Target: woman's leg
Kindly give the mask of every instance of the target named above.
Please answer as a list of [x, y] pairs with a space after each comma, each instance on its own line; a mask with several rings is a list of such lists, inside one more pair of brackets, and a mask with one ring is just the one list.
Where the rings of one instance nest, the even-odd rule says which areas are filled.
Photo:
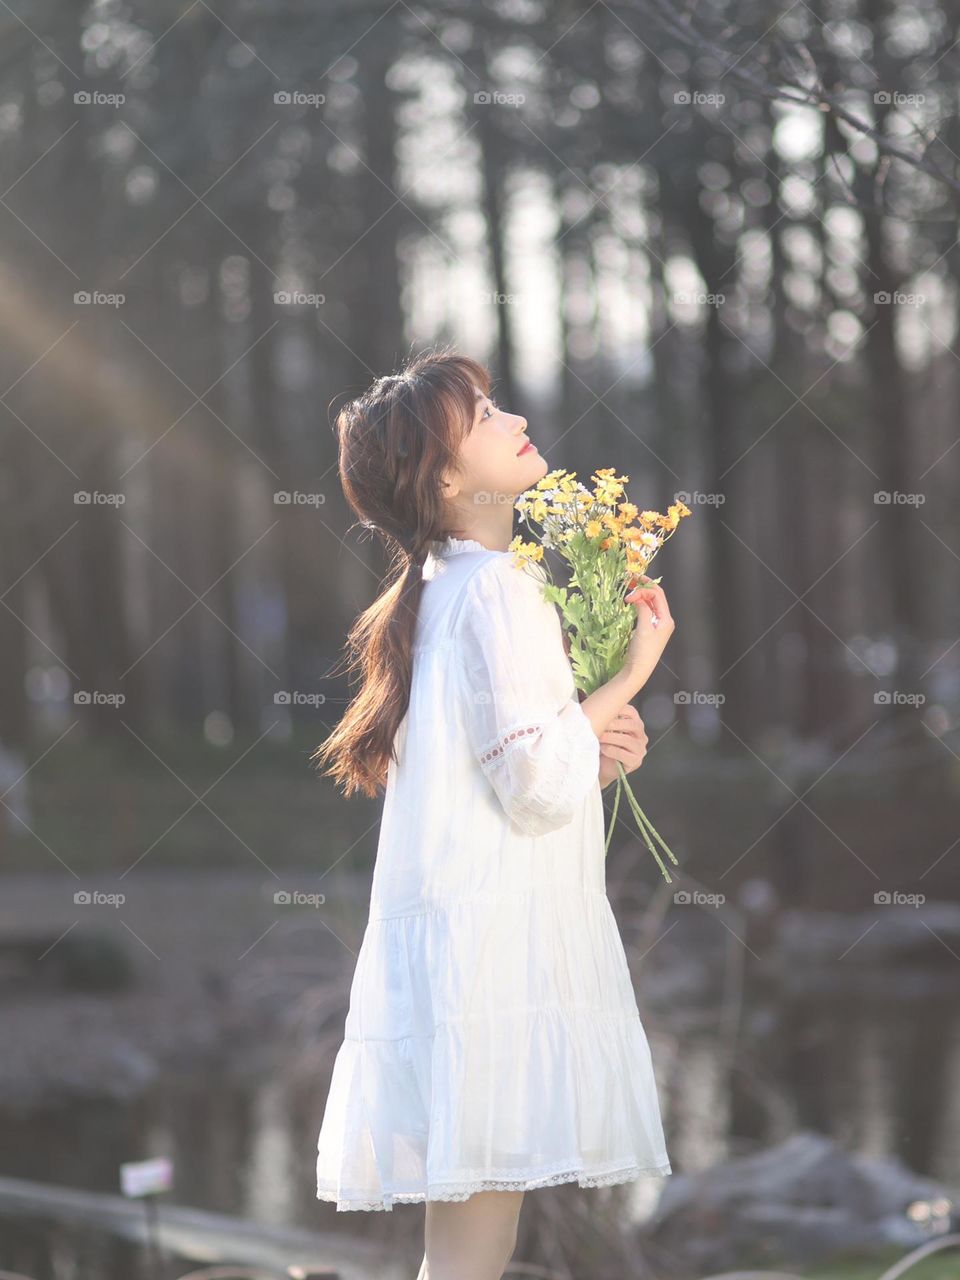
[[425, 1256], [417, 1280], [500, 1280], [515, 1248], [523, 1191], [482, 1191], [474, 1194], [465, 1201], [427, 1201], [425, 1208]]

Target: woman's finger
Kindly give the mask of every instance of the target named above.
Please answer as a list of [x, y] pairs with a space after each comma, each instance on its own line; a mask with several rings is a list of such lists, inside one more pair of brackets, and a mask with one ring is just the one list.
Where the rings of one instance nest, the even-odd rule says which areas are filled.
[[624, 746], [645, 744], [646, 740], [645, 736], [638, 733], [627, 730], [608, 729], [600, 737], [600, 742], [613, 742]]
[[613, 735], [617, 738], [632, 741], [638, 741], [645, 736], [644, 732], [641, 727], [636, 725], [631, 722], [625, 722], [619, 727], [612, 723], [600, 736], [601, 742], [609, 735]]
[[605, 754], [610, 751], [616, 751], [626, 753], [638, 762], [646, 756], [647, 750], [646, 746], [637, 742], [636, 740], [631, 739], [626, 741], [616, 742], [601, 742], [600, 747], [601, 754]]
[[627, 703], [617, 714], [617, 719], [623, 718], [635, 722], [640, 722], [640, 717], [639, 712], [633, 704]]
[[624, 727], [636, 725], [636, 720], [632, 717], [625, 713], [621, 712], [616, 715], [610, 723], [609, 727], [613, 728], [616, 726]]
[[610, 723], [604, 732], [614, 732], [627, 733], [638, 736], [646, 732], [642, 720], [638, 717], [616, 717]]
[[644, 757], [634, 752], [615, 747], [602, 750], [601, 758], [618, 761], [624, 766], [627, 771], [631, 771], [641, 765]]

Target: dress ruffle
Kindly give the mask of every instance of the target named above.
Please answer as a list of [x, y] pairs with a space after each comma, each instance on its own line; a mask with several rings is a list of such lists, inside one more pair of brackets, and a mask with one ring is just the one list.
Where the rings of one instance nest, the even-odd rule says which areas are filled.
[[645, 1176], [668, 1176], [672, 1171], [668, 1162], [659, 1166], [644, 1168], [633, 1166], [614, 1169], [610, 1172], [586, 1174], [576, 1169], [567, 1167], [557, 1172], [535, 1178], [494, 1180], [473, 1178], [456, 1186], [449, 1185], [433, 1186], [424, 1192], [386, 1194], [373, 1202], [344, 1198], [332, 1187], [318, 1188], [317, 1199], [336, 1202], [337, 1211], [363, 1210], [370, 1211], [391, 1211], [396, 1203], [420, 1203], [426, 1200], [465, 1201], [478, 1192], [490, 1190], [530, 1190], [573, 1182], [584, 1188], [608, 1186], [635, 1180]]
[[[325, 1117], [318, 1141], [317, 1198], [336, 1202], [337, 1209], [390, 1210], [395, 1203], [463, 1199], [487, 1189], [530, 1189], [574, 1181], [587, 1188], [672, 1172], [663, 1144], [651, 1059], [612, 910], [604, 891], [556, 885], [536, 893], [459, 902], [413, 915], [370, 917], [358, 960], [345, 1036], [334, 1062]], [[508, 942], [520, 936], [530, 943], [525, 966]]]
[[446, 538], [434, 541], [431, 545], [432, 553], [440, 558], [450, 555], [476, 551], [487, 552], [491, 551], [476, 539], [459, 539], [448, 535]]

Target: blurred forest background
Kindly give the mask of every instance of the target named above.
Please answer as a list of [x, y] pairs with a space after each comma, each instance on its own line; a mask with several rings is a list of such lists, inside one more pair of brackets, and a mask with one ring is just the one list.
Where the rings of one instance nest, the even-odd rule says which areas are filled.
[[[96, 1168], [82, 1115], [58, 1116], [39, 1141], [0, 1113], [4, 1173], [112, 1190], [120, 1158], [179, 1151], [183, 1202], [313, 1224], [312, 1148], [366, 910], [380, 802], [342, 799], [308, 762], [351, 696], [340, 661], [347, 628], [383, 585], [388, 561], [343, 503], [331, 422], [338, 405], [412, 354], [444, 342], [490, 363], [499, 404], [521, 413], [549, 466], [629, 475], [629, 499], [661, 511], [679, 494], [694, 513], [656, 563], [678, 624], [660, 669], [637, 701], [651, 744], [634, 789], [682, 864], [669, 890], [622, 814], [607, 873], [661, 1080], [674, 1168], [690, 1172], [805, 1128], [960, 1185], [956, 1092], [960, 742], [960, 41], [954, 4], [887, 0], [593, 0], [316, 0], [91, 0], [0, 4], [0, 817], [0, 944], [32, 921], [42, 961], [30, 975], [99, 983], [103, 956], [79, 948], [92, 923], [128, 948], [144, 982], [123, 1034], [73, 995], [3, 1002], [13, 1054], [0, 1061], [0, 1092], [50, 1089], [69, 1025], [71, 1089], [141, 1089], [149, 1056], [229, 1039], [217, 1018], [259, 1029], [269, 1014], [309, 1043], [307, 1072], [281, 1098], [278, 1068], [256, 1099], [227, 1091], [218, 1068], [185, 1104], [161, 1070], [156, 1100], [130, 1120], [123, 1102], [96, 1121]], [[562, 1188], [541, 1199], [546, 1244], [521, 1255], [569, 1260], [601, 1220]], [[327, 893], [324, 911], [276, 906], [293, 887]], [[75, 895], [111, 883], [128, 894], [121, 912]], [[673, 888], [726, 893], [725, 913], [713, 902], [672, 897]], [[320, 961], [338, 970], [337, 985], [319, 984]], [[790, 921], [781, 907], [821, 911]]]
[[676, 729], [668, 749], [713, 748], [748, 767], [777, 762], [811, 781], [835, 763], [916, 768], [917, 785], [956, 788], [960, 592], [958, 254], [958, 46], [950, 8], [936, 3], [714, 4], [689, 11], [658, 0], [587, 4], [240, 3], [223, 12], [206, 3], [42, 3], [0, 15], [3, 280], [0, 722], [8, 784], [52, 741], [146, 759], [136, 740], [165, 734], [222, 751], [324, 735], [349, 693], [334, 670], [349, 622], [379, 588], [385, 561], [343, 506], [330, 410], [411, 353], [442, 340], [491, 362], [501, 403], [528, 416], [531, 434], [552, 466], [629, 473], [633, 500], [660, 509], [682, 492], [696, 513], [661, 562], [679, 626], [660, 677], [640, 708], [655, 736]]

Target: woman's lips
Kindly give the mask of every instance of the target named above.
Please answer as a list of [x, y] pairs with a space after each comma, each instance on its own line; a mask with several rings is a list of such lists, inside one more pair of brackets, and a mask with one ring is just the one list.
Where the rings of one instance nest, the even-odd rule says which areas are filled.
[[518, 452], [517, 456], [521, 456], [528, 451], [536, 448], [531, 441], [528, 440], [522, 448]]

